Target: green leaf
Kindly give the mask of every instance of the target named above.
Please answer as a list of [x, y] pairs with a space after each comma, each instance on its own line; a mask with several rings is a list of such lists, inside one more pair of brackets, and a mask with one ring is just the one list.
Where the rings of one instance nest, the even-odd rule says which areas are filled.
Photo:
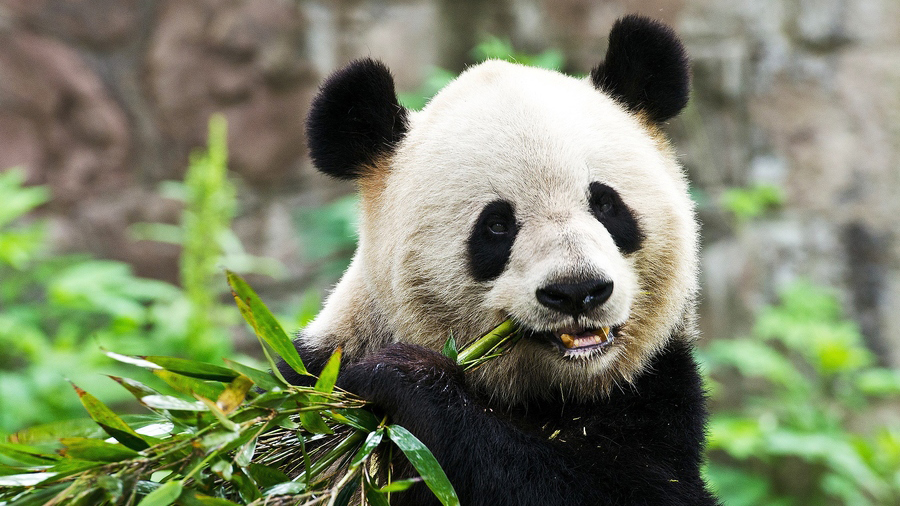
[[405, 428], [397, 425], [389, 425], [387, 429], [389, 438], [397, 445], [435, 495], [444, 506], [459, 505], [459, 500], [446, 475], [428, 448]]
[[364, 443], [357, 453], [350, 462], [350, 467], [355, 467], [361, 464], [375, 449], [382, 441], [384, 433], [384, 429], [380, 428], [373, 432], [369, 433]]
[[257, 336], [271, 346], [285, 361], [291, 367], [300, 374], [307, 374], [307, 371], [295, 347], [273, 315], [248, 284], [236, 274], [230, 271], [225, 272], [233, 292], [234, 297], [239, 309], [246, 320], [254, 330]]
[[248, 473], [260, 488], [267, 488], [282, 483], [289, 482], [290, 478], [277, 468], [255, 463], [252, 463], [245, 468]]
[[29, 487], [34, 486], [50, 478], [52, 478], [57, 474], [52, 472], [34, 472], [12, 475], [0, 476], [0, 487]]
[[117, 415], [98, 399], [92, 395], [72, 383], [73, 388], [75, 389], [83, 405], [88, 412], [91, 418], [107, 432], [111, 436], [124, 445], [134, 450], [140, 451], [149, 447], [148, 443], [130, 427]]
[[451, 332], [451, 334], [445, 343], [442, 349], [442, 354], [448, 357], [454, 362], [458, 362], [458, 349], [457, 344], [455, 339]]
[[231, 382], [219, 396], [216, 400], [216, 404], [223, 413], [228, 414], [232, 412], [242, 404], [248, 392], [253, 385], [253, 381], [244, 375], [240, 375]]
[[140, 399], [140, 403], [152, 408], [179, 411], [208, 411], [209, 409], [207, 405], [201, 402], [193, 402], [184, 400], [176, 397], [164, 395], [150, 395]]
[[237, 372], [227, 368], [206, 363], [174, 357], [154, 356], [140, 356], [141, 359], [157, 364], [166, 370], [183, 375], [199, 379], [227, 383], [232, 381], [238, 376]]
[[271, 373], [259, 370], [228, 359], [223, 359], [228, 366], [233, 370], [251, 379], [256, 385], [265, 390], [283, 389], [288, 387], [288, 384], [281, 381]]
[[210, 382], [187, 376], [167, 370], [162, 369], [152, 370], [154, 375], [158, 377], [171, 387], [179, 392], [193, 396], [195, 395], [210, 399], [216, 399], [226, 390], [221, 382]]
[[239, 506], [238, 504], [226, 499], [213, 497], [194, 491], [184, 490], [178, 499], [179, 504], [183, 506]]
[[183, 488], [181, 481], [172, 481], [164, 484], [150, 493], [141, 500], [138, 506], [168, 506], [174, 503], [179, 497]]
[[331, 394], [334, 388], [337, 378], [340, 366], [342, 351], [340, 347], [338, 347], [327, 362], [315, 384], [314, 389], [319, 392], [327, 394]]
[[118, 383], [131, 393], [135, 398], [140, 399], [143, 397], [150, 395], [158, 395], [159, 392], [135, 380], [116, 376], [109, 375], [107, 376]]
[[61, 450], [61, 454], [67, 457], [83, 460], [105, 462], [115, 462], [140, 457], [139, 453], [120, 444], [115, 444], [109, 443], [95, 439], [81, 438], [63, 438], [61, 441], [65, 448]]
[[316, 411], [306, 411], [298, 413], [298, 417], [300, 422], [304, 429], [314, 434], [333, 434], [333, 432], [324, 421], [321, 414]]
[[228, 430], [237, 432], [239, 430], [239, 426], [234, 422], [228, 418], [227, 414], [222, 411], [214, 401], [199, 396], [195, 396], [198, 400], [207, 406], [222, 426]]
[[404, 491], [422, 480], [421, 478], [411, 478], [409, 479], [399, 480], [393, 481], [384, 486], [379, 489], [382, 492], [386, 493], [390, 493]]
[[329, 417], [342, 424], [347, 425], [367, 433], [371, 432], [377, 429], [380, 421], [372, 412], [365, 409], [357, 408], [347, 408], [345, 409], [337, 409], [326, 412]]

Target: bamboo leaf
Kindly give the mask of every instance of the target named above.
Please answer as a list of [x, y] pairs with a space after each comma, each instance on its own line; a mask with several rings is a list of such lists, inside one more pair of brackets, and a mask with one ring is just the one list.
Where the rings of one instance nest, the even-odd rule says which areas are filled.
[[184, 400], [176, 397], [164, 395], [150, 395], [140, 399], [141, 403], [152, 408], [179, 411], [209, 411], [209, 407], [201, 402], [193, 402]]
[[174, 503], [178, 498], [182, 492], [183, 486], [180, 481], [172, 481], [164, 484], [151, 492], [141, 500], [138, 506], [168, 506]]
[[184, 490], [178, 499], [178, 503], [183, 506], [238, 506], [238, 504], [226, 499], [208, 496], [194, 491]]
[[63, 438], [61, 441], [64, 447], [60, 452], [61, 455], [71, 458], [99, 462], [116, 462], [133, 458], [140, 457], [139, 453], [120, 444], [115, 444], [109, 443], [95, 439], [81, 438]]
[[270, 373], [250, 367], [228, 359], [223, 359], [228, 366], [233, 370], [251, 379], [256, 385], [265, 390], [285, 389], [289, 385], [280, 381], [277, 377]]
[[458, 351], [457, 344], [455, 339], [451, 332], [451, 334], [445, 343], [442, 349], [442, 354], [446, 356], [455, 362], [459, 361], [458, 360]]
[[281, 326], [255, 292], [242, 278], [233, 272], [226, 270], [226, 275], [233, 292], [234, 297], [240, 311], [246, 320], [254, 330], [257, 336], [271, 346], [285, 361], [291, 367], [300, 374], [307, 374], [307, 371], [294, 345]]
[[139, 358], [143, 359], [149, 362], [157, 364], [166, 370], [183, 375], [199, 379], [228, 383], [238, 376], [238, 373], [230, 369], [220, 366], [197, 361], [174, 357], [154, 356], [140, 356]]
[[160, 393], [154, 389], [143, 384], [135, 380], [116, 376], [109, 375], [107, 376], [120, 384], [134, 396], [138, 399], [140, 399], [145, 396], [152, 395], [157, 395]]
[[338, 422], [358, 429], [367, 433], [376, 430], [379, 424], [379, 419], [371, 412], [367, 410], [359, 408], [346, 408], [344, 409], [337, 409], [326, 412], [327, 415]]
[[289, 482], [290, 478], [281, 471], [273, 467], [255, 463], [252, 463], [245, 469], [260, 488], [267, 488], [282, 483]]
[[53, 472], [35, 472], [33, 473], [27, 473], [12, 475], [0, 476], [0, 487], [27, 487], [34, 486], [50, 478], [54, 477], [57, 474]]
[[161, 379], [167, 384], [179, 392], [193, 396], [196, 395], [210, 399], [215, 399], [221, 395], [225, 390], [225, 386], [220, 382], [211, 382], [187, 376], [163, 369], [153, 370], [153, 374]]
[[397, 425], [388, 425], [387, 430], [388, 436], [400, 449], [441, 503], [445, 506], [459, 506], [459, 500], [446, 475], [428, 448], [405, 428]]
[[381, 492], [388, 493], [398, 492], [405, 491], [413, 485], [423, 480], [420, 478], [411, 478], [409, 479], [399, 480], [393, 481], [384, 486], [379, 489]]
[[370, 433], [369, 434], [364, 443], [350, 462], [350, 468], [355, 467], [361, 464], [375, 449], [382, 441], [384, 433], [384, 429], [380, 428], [375, 431]]
[[314, 389], [319, 392], [327, 394], [331, 394], [334, 388], [337, 378], [340, 366], [342, 351], [340, 347], [338, 347], [329, 359], [318, 378], [315, 384]]
[[60, 458], [56, 455], [46, 453], [37, 448], [17, 443], [4, 443], [0, 442], [0, 455], [13, 460], [25, 466], [46, 466], [52, 464]]
[[333, 432], [324, 421], [321, 414], [316, 411], [306, 411], [298, 414], [299, 421], [305, 430], [314, 434], [333, 434]]
[[98, 399], [92, 395], [72, 383], [73, 388], [75, 389], [83, 405], [92, 419], [111, 436], [124, 445], [134, 450], [140, 451], [149, 447], [149, 444], [130, 427], [117, 415]]
[[222, 426], [228, 430], [237, 432], [239, 430], [239, 426], [234, 422], [228, 418], [226, 414], [220, 409], [214, 401], [195, 395], [198, 400], [207, 406]]
[[231, 382], [217, 398], [216, 404], [223, 413], [228, 414], [234, 411], [237, 407], [241, 405], [250, 389], [254, 384], [252, 380], [246, 376], [240, 375]]

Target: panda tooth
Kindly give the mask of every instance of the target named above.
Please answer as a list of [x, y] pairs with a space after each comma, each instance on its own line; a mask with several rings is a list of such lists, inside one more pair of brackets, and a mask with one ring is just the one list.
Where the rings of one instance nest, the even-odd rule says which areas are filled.
[[573, 336], [569, 334], [565, 333], [564, 333], [560, 335], [560, 339], [566, 348], [570, 348], [574, 347], [575, 343], [575, 340]]

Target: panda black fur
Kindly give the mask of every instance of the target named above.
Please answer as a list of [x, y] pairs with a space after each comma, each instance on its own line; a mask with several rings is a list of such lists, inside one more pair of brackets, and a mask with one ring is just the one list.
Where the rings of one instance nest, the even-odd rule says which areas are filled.
[[[692, 353], [697, 278], [697, 227], [683, 172], [658, 126], [681, 111], [688, 101], [689, 69], [684, 48], [669, 27], [643, 17], [628, 16], [614, 24], [605, 60], [585, 79], [493, 60], [470, 68], [438, 94], [421, 112], [408, 112], [398, 104], [390, 71], [377, 61], [357, 60], [328, 78], [313, 102], [307, 125], [311, 157], [321, 172], [358, 181], [361, 195], [360, 243], [355, 258], [318, 316], [295, 342], [310, 370], [318, 371], [336, 347], [343, 347], [345, 359], [338, 382], [417, 435], [434, 453], [465, 505], [716, 505], [700, 476], [706, 415], [704, 392]], [[451, 331], [463, 346], [509, 317], [529, 334], [507, 354], [467, 374], [438, 352]], [[392, 498], [395, 504], [438, 504], [422, 484]], [[305, 380], [284, 365], [282, 371], [293, 383]], [[602, 342], [602, 328], [611, 328], [612, 339]]]

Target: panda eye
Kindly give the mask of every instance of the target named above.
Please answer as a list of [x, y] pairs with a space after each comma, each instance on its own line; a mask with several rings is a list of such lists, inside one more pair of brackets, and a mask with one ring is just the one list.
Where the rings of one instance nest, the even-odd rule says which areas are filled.
[[614, 205], [610, 202], [601, 202], [597, 209], [600, 214], [605, 215], [609, 215], [613, 213]]
[[487, 223], [487, 227], [490, 232], [497, 235], [503, 235], [509, 233], [509, 227], [503, 222], [495, 218]]

